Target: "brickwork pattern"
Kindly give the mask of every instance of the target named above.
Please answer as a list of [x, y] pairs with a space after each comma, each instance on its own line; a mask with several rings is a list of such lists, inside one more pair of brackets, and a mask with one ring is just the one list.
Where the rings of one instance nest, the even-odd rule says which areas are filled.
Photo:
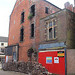
[[[40, 18], [44, 17], [51, 14], [53, 11], [55, 12], [59, 10], [60, 10], [60, 9], [56, 7], [45, 1], [41, 0], [36, 0], [38, 1], [32, 0], [17, 0], [13, 10], [10, 17], [10, 21], [9, 34], [9, 41], [8, 42], [9, 46], [12, 45], [17, 44], [18, 42], [19, 46], [19, 61], [27, 61], [28, 60], [27, 55], [27, 50], [32, 47], [35, 48], [37, 49], [35, 50], [38, 50], [38, 46], [40, 42], [40, 33], [39, 35], [40, 31], [39, 33]], [[33, 5], [35, 4], [35, 15], [33, 19], [32, 20], [28, 20], [28, 17], [30, 13], [30, 7]], [[30, 30], [30, 26], [33, 22], [34, 23], [35, 29], [35, 38], [31, 39], [30, 36], [30, 32], [31, 34]], [[24, 41], [22, 42], [20, 42], [20, 30], [23, 25], [24, 29]], [[25, 12], [24, 23], [21, 24], [20, 22], [21, 18], [21, 13], [24, 12]], [[45, 11], [45, 7], [49, 7], [49, 14], [46, 14]]]

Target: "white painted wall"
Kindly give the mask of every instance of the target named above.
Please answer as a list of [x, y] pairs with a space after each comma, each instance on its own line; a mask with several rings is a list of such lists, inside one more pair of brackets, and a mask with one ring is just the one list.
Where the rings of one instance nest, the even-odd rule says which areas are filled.
[[[8, 43], [6, 42], [0, 42], [0, 48], [3, 48], [8, 46]], [[1, 43], [4, 43], [4, 45], [1, 45]]]

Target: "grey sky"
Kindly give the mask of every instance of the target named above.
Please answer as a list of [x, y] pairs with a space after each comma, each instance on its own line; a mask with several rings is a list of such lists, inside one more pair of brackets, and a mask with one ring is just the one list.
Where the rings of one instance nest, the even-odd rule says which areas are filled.
[[[0, 0], [0, 36], [8, 36], [9, 28], [9, 21], [10, 15], [14, 6], [14, 5], [16, 1], [17, 0]], [[74, 4], [74, 0], [47, 0], [50, 2], [61, 8], [64, 8], [64, 3], [68, 1], [72, 4]]]

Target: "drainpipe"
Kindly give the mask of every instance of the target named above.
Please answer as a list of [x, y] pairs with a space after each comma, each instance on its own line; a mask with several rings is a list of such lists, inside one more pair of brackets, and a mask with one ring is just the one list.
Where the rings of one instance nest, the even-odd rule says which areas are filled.
[[67, 57], [66, 48], [64, 48], [65, 52], [65, 75], [67, 75]]

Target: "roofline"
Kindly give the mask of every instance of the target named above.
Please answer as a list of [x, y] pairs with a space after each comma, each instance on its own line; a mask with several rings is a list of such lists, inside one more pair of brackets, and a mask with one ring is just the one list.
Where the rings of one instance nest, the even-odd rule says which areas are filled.
[[5, 48], [16, 46], [19, 46], [18, 42], [17, 44], [11, 45], [9, 45], [6, 47]]
[[0, 36], [1, 37], [2, 37], [9, 38], [5, 36]]
[[[48, 3], [61, 10], [63, 10], [50, 2], [45, 0], [42, 0]], [[10, 15], [10, 17], [13, 12], [14, 9], [16, 4], [17, 0], [16, 1], [12, 10], [12, 11]]]
[[62, 9], [58, 7], [50, 2], [46, 0], [42, 0], [48, 3], [61, 10]]
[[16, 1], [13, 8], [11, 13], [10, 16], [11, 16], [15, 7], [17, 0]]
[[39, 19], [41, 20], [49, 16], [56, 14], [65, 10], [66, 10], [74, 14], [75, 14], [75, 13], [67, 9], [64, 9], [60, 10], [47, 16]]

